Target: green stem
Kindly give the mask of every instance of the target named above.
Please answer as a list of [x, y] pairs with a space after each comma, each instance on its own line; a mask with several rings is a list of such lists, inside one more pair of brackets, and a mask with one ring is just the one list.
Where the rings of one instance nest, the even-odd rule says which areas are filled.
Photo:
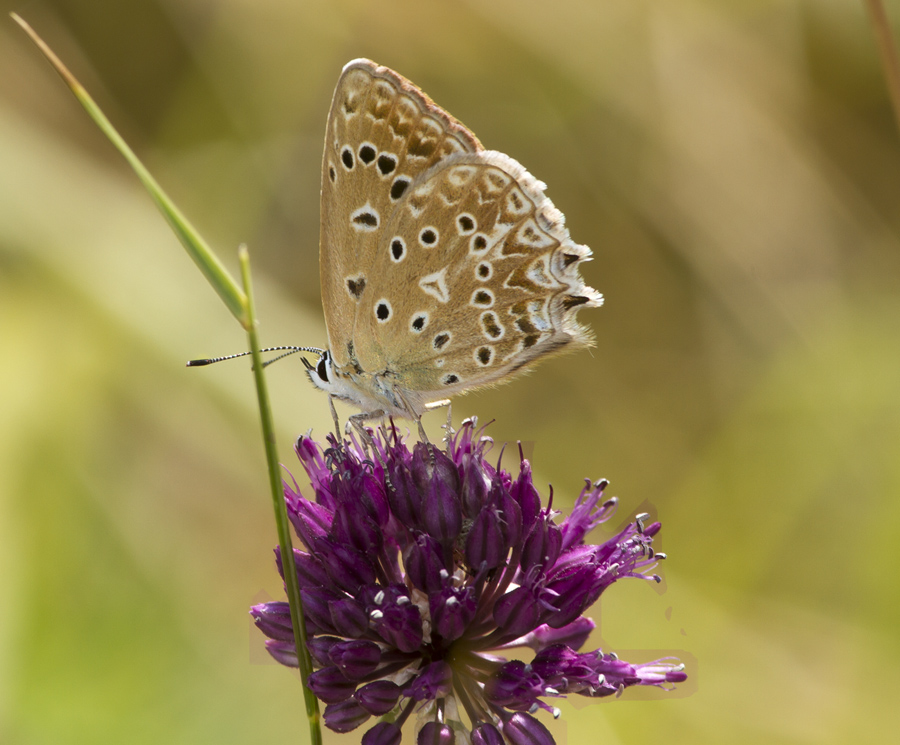
[[885, 9], [881, 0], [865, 0], [875, 32], [876, 40], [885, 74], [886, 82], [898, 127], [900, 129], [900, 62]]
[[289, 523], [286, 511], [272, 416], [258, 337], [250, 272], [249, 255], [245, 245], [239, 248], [239, 258], [244, 292], [247, 298], [248, 325], [247, 330], [249, 344], [252, 355], [255, 380], [272, 497], [286, 589], [290, 608], [295, 643], [303, 687], [312, 745], [322, 745], [321, 723], [317, 698], [306, 683], [312, 671], [312, 664], [306, 643], [307, 639], [302, 605], [296, 571], [294, 571], [293, 550]]
[[306, 644], [306, 633], [298, 581], [294, 566], [290, 527], [285, 507], [271, 411], [258, 338], [250, 275], [249, 255], [245, 247], [241, 247], [239, 256], [244, 290], [240, 288], [206, 243], [160, 187], [85, 90], [53, 52], [23, 19], [12, 12], [11, 17], [21, 26], [59, 74], [96, 124], [129, 163], [190, 255], [232, 313], [247, 331], [252, 357], [268, 471], [294, 636], [311, 736], [311, 745], [322, 745], [321, 721], [316, 697], [306, 684], [312, 671], [312, 663]]

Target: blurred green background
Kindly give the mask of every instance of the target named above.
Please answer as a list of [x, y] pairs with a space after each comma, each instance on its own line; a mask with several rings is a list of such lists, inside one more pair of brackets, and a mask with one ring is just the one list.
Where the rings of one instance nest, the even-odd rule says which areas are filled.
[[[616, 522], [647, 507], [662, 519], [665, 585], [621, 582], [602, 599], [595, 642], [640, 662], [670, 651], [688, 660], [691, 682], [674, 695], [567, 704], [554, 732], [569, 743], [850, 743], [894, 740], [897, 720], [900, 600], [896, 552], [900, 518], [900, 144], [865, 8], [853, 0], [705, 0], [302, 2], [294, 0], [2, 0], [0, 46], [0, 742], [13, 744], [305, 742], [298, 680], [267, 660], [246, 612], [252, 601], [282, 595], [271, 555], [275, 541], [248, 364], [187, 371], [185, 359], [242, 350], [244, 335], [190, 262], [134, 177], [6, 12], [19, 11], [60, 54], [172, 196], [233, 269], [236, 245], [247, 241], [254, 261], [264, 344], [325, 344], [317, 269], [319, 170], [326, 112], [342, 64], [365, 55], [406, 75], [475, 131], [486, 147], [506, 151], [546, 183], [574, 238], [596, 252], [583, 275], [608, 298], [605, 308], [580, 314], [597, 333], [597, 349], [552, 360], [508, 386], [459, 398], [453, 415], [495, 419], [494, 439], [532, 442], [537, 480], [565, 504], [588, 478], [608, 477], [622, 502]], [[330, 424], [325, 398], [311, 389], [296, 358], [270, 369], [282, 460], [294, 469], [291, 441], [309, 428], [322, 437]], [[899, 36], [900, 2], [887, 3]], [[436, 435], [443, 413], [426, 422]]]

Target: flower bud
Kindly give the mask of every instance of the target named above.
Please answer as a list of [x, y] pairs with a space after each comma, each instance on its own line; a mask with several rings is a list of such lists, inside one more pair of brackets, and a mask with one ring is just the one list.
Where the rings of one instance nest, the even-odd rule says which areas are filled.
[[554, 740], [550, 732], [539, 720], [525, 713], [517, 712], [503, 725], [503, 733], [510, 745], [555, 745]]
[[356, 687], [356, 683], [347, 679], [336, 666], [331, 666], [313, 672], [308, 679], [308, 685], [318, 698], [327, 703], [336, 703], [347, 699], [352, 696]]
[[434, 721], [430, 721], [424, 725], [417, 735], [417, 745], [454, 745], [455, 739], [453, 731], [448, 725]]
[[402, 734], [400, 727], [394, 723], [384, 722], [380, 722], [363, 734], [361, 745], [397, 745], [401, 742]]
[[367, 712], [374, 716], [381, 716], [391, 711], [396, 705], [402, 690], [395, 682], [386, 680], [378, 680], [360, 687], [353, 696]]
[[329, 729], [341, 733], [347, 733], [362, 725], [370, 718], [370, 714], [357, 703], [352, 697], [340, 702], [327, 704], [324, 711], [324, 722]]
[[354, 640], [336, 644], [332, 649], [329, 655], [332, 661], [348, 679], [357, 681], [373, 672], [378, 666], [381, 660], [381, 648], [373, 642], [362, 640]]

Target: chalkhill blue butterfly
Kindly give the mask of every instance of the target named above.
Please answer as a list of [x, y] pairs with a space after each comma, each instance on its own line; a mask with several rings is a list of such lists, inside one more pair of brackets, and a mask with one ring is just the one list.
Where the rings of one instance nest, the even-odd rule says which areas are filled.
[[575, 320], [578, 309], [602, 305], [602, 295], [584, 284], [577, 267], [591, 256], [590, 249], [571, 240], [562, 215], [544, 194], [545, 186], [506, 154], [484, 149], [474, 134], [405, 78], [364, 58], [347, 63], [337, 84], [327, 121], [321, 187], [320, 278], [329, 349], [320, 351], [317, 364], [307, 364], [310, 381], [330, 395], [361, 408], [357, 421], [388, 415], [417, 419], [424, 411], [455, 394], [504, 381], [541, 358], [592, 343], [588, 331]]

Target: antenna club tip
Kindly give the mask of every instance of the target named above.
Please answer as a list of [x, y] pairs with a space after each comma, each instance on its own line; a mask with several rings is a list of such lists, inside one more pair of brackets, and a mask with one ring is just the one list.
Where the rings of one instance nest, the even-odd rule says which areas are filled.
[[186, 364], [186, 367], [196, 367], [209, 365], [213, 361], [210, 359], [197, 359], [193, 360], [189, 360]]

